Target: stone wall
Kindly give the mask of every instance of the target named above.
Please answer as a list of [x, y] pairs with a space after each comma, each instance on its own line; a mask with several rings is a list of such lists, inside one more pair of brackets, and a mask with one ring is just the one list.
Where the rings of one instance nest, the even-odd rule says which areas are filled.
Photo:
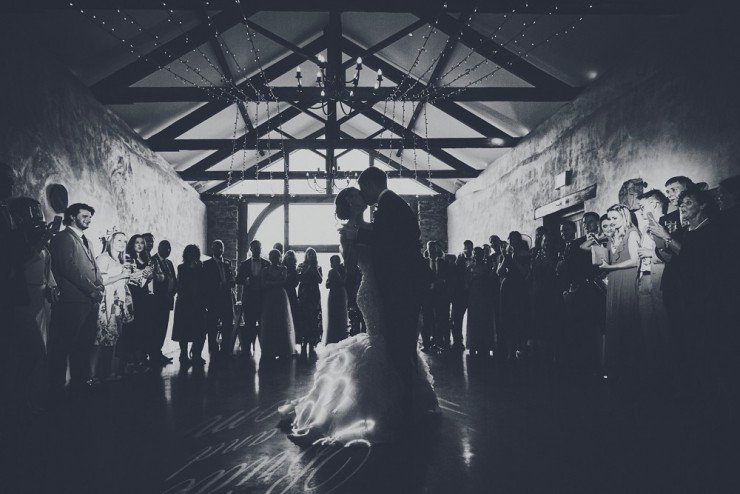
[[147, 147], [144, 141], [113, 113], [99, 103], [73, 75], [43, 53], [31, 50], [25, 42], [4, 40], [5, 46], [14, 46], [0, 61], [0, 154], [0, 160], [13, 168], [16, 184], [16, 194], [36, 198], [42, 203], [48, 219], [54, 214], [46, 196], [46, 188], [51, 184], [62, 184], [68, 189], [70, 203], [85, 202], [97, 209], [88, 236], [93, 239], [99, 237], [109, 228], [115, 226], [128, 234], [150, 232], [159, 240], [168, 238], [173, 246], [172, 262], [179, 263], [184, 245], [194, 242], [203, 248], [206, 236], [205, 207], [194, 190], [179, 178], [170, 165]]
[[207, 231], [207, 244], [204, 253], [210, 254], [210, 246], [213, 241], [219, 239], [223, 241], [225, 249], [224, 256], [228, 259], [237, 259], [238, 243], [238, 202], [226, 197], [209, 197], [203, 200], [206, 205]]
[[[732, 47], [740, 45], [738, 32], [713, 19], [709, 22], [693, 17], [685, 26], [682, 21], [657, 32], [654, 38], [641, 43], [640, 51], [621, 63], [537, 128], [514, 149], [489, 165], [481, 175], [461, 188], [447, 213], [450, 245], [459, 245], [466, 237], [482, 244], [492, 232], [504, 236], [513, 229], [531, 234], [542, 222], [534, 217], [534, 209], [596, 184], [596, 197], [585, 202], [585, 209], [601, 212], [618, 201], [618, 192], [624, 181], [641, 177], [650, 187], [662, 189], [666, 178], [677, 175], [685, 175], [714, 187], [720, 179], [740, 173], [740, 94], [736, 88], [737, 67], [728, 62], [738, 56]], [[568, 169], [572, 170], [572, 184], [556, 190], [555, 176]]]
[[447, 209], [451, 197], [445, 194], [436, 196], [422, 197], [411, 201], [411, 205], [417, 215], [421, 232], [421, 240], [425, 247], [426, 242], [432, 240], [436, 240], [440, 242], [444, 251], [447, 251]]

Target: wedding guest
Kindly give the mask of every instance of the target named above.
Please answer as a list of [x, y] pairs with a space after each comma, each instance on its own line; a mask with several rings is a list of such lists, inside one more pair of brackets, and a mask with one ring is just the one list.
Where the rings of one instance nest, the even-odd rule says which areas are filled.
[[553, 356], [562, 361], [564, 357], [564, 350], [561, 345], [562, 338], [564, 310], [562, 297], [563, 289], [556, 275], [556, 268], [560, 254], [559, 243], [555, 238], [556, 235], [545, 230], [541, 235], [539, 242], [540, 246], [533, 256], [531, 271], [531, 306], [532, 319], [528, 334], [528, 346], [535, 356], [542, 356], [546, 361], [551, 361]]
[[[723, 240], [725, 233], [720, 222], [716, 221], [717, 215], [716, 206], [708, 192], [690, 188], [679, 195], [678, 204], [685, 227], [681, 240], [672, 240], [670, 247], [675, 255], [673, 260], [679, 276], [683, 320], [681, 326], [684, 344], [683, 355], [688, 366], [686, 375], [691, 376], [689, 384], [692, 391], [706, 391], [718, 381], [724, 380], [718, 371], [722, 362], [737, 358], [737, 354], [726, 346], [733, 340], [733, 330], [723, 324], [723, 316], [726, 310], [727, 291], [724, 287], [728, 284], [726, 278], [727, 261], [734, 256], [731, 251], [735, 246], [726, 245]], [[726, 376], [733, 380], [737, 377]]]
[[[605, 311], [605, 290], [602, 285], [598, 270], [592, 264], [590, 247], [595, 244], [599, 244], [600, 230], [600, 218], [597, 213], [589, 212], [584, 214], [583, 221], [586, 235], [575, 239], [576, 227], [572, 221], [564, 221], [559, 228], [564, 245], [557, 269], [557, 274], [560, 286], [563, 290], [564, 314], [563, 337], [562, 346], [564, 363], [584, 372], [595, 374], [599, 372]], [[609, 221], [607, 216], [604, 221]]]
[[[228, 357], [234, 347], [229, 348], [232, 337], [234, 314], [234, 297], [232, 289], [235, 285], [235, 281], [231, 262], [223, 257], [224, 251], [224, 243], [220, 240], [214, 240], [211, 246], [212, 257], [203, 263], [203, 277], [207, 317], [206, 321], [209, 351], [211, 358]], [[221, 336], [221, 344], [219, 347], [218, 338], [219, 332]]]
[[170, 314], [174, 307], [174, 299], [176, 294], [177, 282], [175, 268], [169, 257], [171, 253], [171, 245], [169, 241], [163, 240], [158, 243], [158, 252], [152, 257], [161, 270], [162, 276], [154, 278], [153, 283], [154, 292], [153, 323], [152, 337], [150, 341], [149, 358], [155, 362], [165, 365], [171, 363], [172, 359], [163, 355], [162, 350], [169, 324]]
[[639, 262], [640, 234], [632, 221], [630, 211], [625, 205], [617, 204], [610, 207], [607, 212], [613, 230], [607, 244], [607, 258], [601, 260], [600, 269], [608, 274], [606, 305], [606, 319], [605, 366], [609, 378], [626, 379], [634, 383], [638, 376], [637, 372], [640, 359], [641, 339], [637, 282]]
[[489, 270], [492, 266], [492, 263], [491, 265], [490, 260], [492, 253], [492, 248], [490, 244], [484, 244], [482, 247], [484, 255], [484, 262], [489, 266]]
[[9, 286], [13, 290], [21, 292], [24, 296], [3, 300], [2, 303], [12, 302], [12, 316], [2, 321], [4, 325], [3, 330], [9, 338], [10, 351], [6, 362], [8, 375], [2, 376], [13, 383], [13, 392], [3, 395], [3, 399], [15, 406], [19, 405], [26, 411], [39, 411], [43, 409], [47, 387], [46, 382], [47, 344], [52, 304], [59, 300], [59, 288], [51, 271], [52, 261], [48, 246], [49, 236], [40, 203], [34, 199], [23, 197], [15, 197], [8, 202], [8, 210], [17, 229], [23, 236], [24, 261], [16, 264]]
[[433, 345], [439, 351], [449, 348], [450, 342], [450, 283], [452, 276], [452, 269], [444, 258], [444, 253], [438, 241], [428, 241], [427, 246], [430, 256], [428, 261], [431, 274], [431, 283], [428, 291], [422, 301], [423, 331], [422, 329], [423, 351], [430, 351]]
[[295, 335], [294, 326], [289, 304], [289, 300], [284, 288], [287, 276], [287, 268], [280, 265], [281, 257], [280, 251], [274, 249], [268, 254], [270, 265], [264, 267], [262, 274], [262, 283], [264, 288], [262, 312], [260, 322], [260, 345], [263, 359], [284, 358], [292, 356], [295, 352]]
[[492, 252], [490, 257], [491, 263], [495, 270], [498, 266], [502, 253], [501, 244], [501, 240], [499, 236], [495, 235], [491, 235], [489, 238], [489, 243], [491, 247]]
[[[0, 238], [4, 239], [0, 243], [0, 321], [12, 321], [13, 315], [11, 298], [17, 295], [18, 290], [13, 290], [11, 280], [13, 273], [15, 249], [15, 245], [20, 236], [9, 211], [9, 202], [13, 196], [15, 181], [13, 170], [6, 163], [0, 162]], [[0, 331], [0, 395], [9, 396], [16, 384], [11, 375], [15, 370], [11, 361], [14, 353], [11, 349], [13, 345], [12, 335], [15, 331], [13, 327], [9, 330]], [[9, 409], [8, 399], [0, 405], [0, 421], [4, 412]]]
[[[675, 245], [680, 242], [685, 231], [682, 222], [678, 205], [678, 197], [684, 191], [696, 189], [697, 185], [689, 178], [682, 176], [678, 176], [668, 179], [665, 184], [666, 196], [669, 201], [668, 212], [659, 218], [658, 224], [650, 223], [647, 230], [656, 245], [655, 257], [664, 262], [664, 267], [660, 285], [669, 325], [674, 328], [681, 328], [685, 319], [683, 312], [684, 308], [681, 293], [681, 281], [677, 266], [672, 261], [676, 254]], [[677, 346], [680, 351], [690, 346], [690, 341], [682, 341], [684, 335], [679, 332], [674, 332], [674, 338], [678, 339]], [[681, 370], [681, 378], [685, 383], [692, 378], [685, 374], [690, 370], [682, 365]], [[679, 362], [687, 362], [687, 357], [683, 355], [678, 355]]]
[[346, 280], [346, 272], [339, 255], [333, 255], [330, 259], [331, 268], [327, 277], [326, 286], [329, 290], [328, 301], [328, 322], [325, 342], [326, 344], [339, 342], [347, 337], [348, 320], [347, 305]]
[[307, 347], [309, 355], [315, 355], [314, 348], [321, 340], [323, 332], [322, 311], [319, 285], [320, 286], [323, 280], [322, 270], [318, 263], [316, 251], [310, 247], [306, 250], [304, 262], [299, 265], [298, 270], [299, 283], [298, 294], [300, 310], [301, 314], [297, 337], [301, 344], [301, 354], [305, 356]]
[[544, 226], [538, 226], [535, 231], [534, 244], [530, 250], [530, 254], [532, 259], [536, 257], [542, 246], [542, 241], [547, 230]]
[[261, 242], [254, 240], [250, 243], [251, 257], [240, 264], [237, 275], [236, 282], [240, 287], [242, 308], [245, 325], [240, 339], [242, 347], [242, 355], [246, 356], [250, 354], [249, 346], [253, 347], [258, 334], [257, 329], [262, 312], [263, 302], [263, 295], [262, 272], [264, 268], [270, 265], [269, 261], [261, 257]]
[[728, 212], [734, 213], [731, 217], [736, 221], [739, 219], [737, 215], [738, 208], [740, 207], [740, 175], [735, 175], [720, 181], [718, 190], [717, 205], [721, 211], [720, 217], [724, 219]]
[[655, 253], [659, 245], [663, 248], [662, 239], [649, 234], [650, 224], [655, 225], [666, 212], [669, 201], [663, 193], [657, 190], [651, 190], [638, 196], [640, 211], [641, 246], [639, 250], [640, 262], [638, 280], [638, 291], [639, 311], [644, 347], [642, 365], [645, 376], [656, 389], [679, 384], [675, 372], [678, 356], [675, 352], [674, 341], [671, 336], [661, 285], [665, 264]]
[[497, 235], [491, 235], [489, 238], [489, 243], [491, 247], [491, 253], [488, 258], [488, 262], [492, 270], [492, 274], [495, 278], [494, 287], [496, 291], [493, 301], [495, 315], [497, 322], [500, 315], [500, 285], [501, 281], [498, 276], [497, 271], [502, 259], [501, 240]]
[[672, 211], [660, 219], [660, 224], [671, 234], [682, 228], [682, 223], [680, 215], [678, 199], [681, 193], [688, 190], [698, 187], [690, 178], [683, 176], [676, 176], [667, 180], [665, 184], [666, 190], [665, 194], [670, 203], [670, 208]]
[[531, 268], [529, 249], [519, 232], [513, 230], [509, 236], [505, 251], [497, 271], [500, 281], [500, 315], [497, 330], [499, 345], [501, 349], [503, 359], [510, 360], [516, 357], [516, 351], [522, 348], [521, 341], [526, 331], [528, 320], [528, 291], [527, 280], [530, 274]]
[[[722, 210], [717, 219], [726, 235], [724, 245], [740, 246], [740, 174], [721, 181], [719, 187], [718, 204]], [[725, 287], [728, 293], [723, 325], [732, 328], [733, 322], [740, 320], [740, 283], [732, 283]], [[727, 279], [736, 280], [740, 279], [740, 259], [736, 256], [732, 256], [727, 262], [726, 275]], [[729, 336], [727, 348], [736, 350], [740, 354], [740, 333], [733, 332]], [[732, 359], [729, 368], [723, 371], [727, 375], [740, 375], [740, 359]], [[736, 381], [730, 388], [733, 393], [733, 400], [737, 410], [740, 400], [740, 389]]]
[[297, 259], [295, 252], [293, 250], [289, 250], [283, 255], [282, 264], [286, 269], [286, 275], [285, 290], [287, 294], [290, 305], [291, 314], [294, 322], [294, 327], [298, 324], [299, 316], [299, 307], [297, 291], [298, 284]]
[[154, 277], [154, 269], [146, 247], [146, 240], [143, 235], [135, 234], [130, 237], [126, 249], [127, 260], [131, 262], [133, 270], [129, 284], [135, 312], [135, 318], [124, 325], [123, 334], [119, 342], [120, 356], [125, 361], [124, 370], [128, 373], [136, 374], [144, 371], [143, 367], [146, 361], [145, 354], [149, 347], [149, 343], [153, 329], [153, 317], [154, 298], [150, 291], [150, 286]]
[[120, 376], [115, 361], [116, 357], [115, 352], [123, 327], [124, 321], [131, 321], [134, 316], [132, 298], [129, 289], [128, 282], [131, 276], [130, 264], [125, 264], [126, 237], [124, 233], [115, 230], [104, 238], [104, 250], [96, 259], [105, 288], [105, 294], [98, 313], [97, 326], [97, 332], [94, 342], [95, 347], [91, 364], [92, 377], [99, 382], [104, 379], [113, 380]]
[[454, 284], [452, 292], [452, 301], [451, 328], [453, 340], [453, 349], [460, 350], [464, 350], [463, 339], [463, 320], [468, 307], [469, 296], [472, 268], [474, 264], [473, 253], [474, 243], [470, 240], [465, 240], [463, 244], [463, 251], [459, 254], [455, 263], [454, 280]]
[[[182, 255], [183, 263], [178, 266], [177, 277], [177, 298], [175, 306], [172, 340], [179, 342], [180, 350], [179, 360], [182, 366], [195, 365], [200, 366], [206, 363], [202, 356], [202, 352], [206, 336], [206, 312], [203, 289], [203, 267], [200, 260], [201, 252], [197, 245], [186, 245]], [[187, 351], [189, 342], [191, 345], [190, 352]]]
[[51, 322], [48, 343], [49, 358], [50, 390], [54, 394], [62, 391], [65, 383], [68, 358], [69, 362], [72, 389], [83, 389], [86, 383], [88, 387], [93, 384], [90, 380], [90, 355], [97, 330], [97, 319], [99, 304], [104, 298], [105, 288], [88, 239], [85, 234], [91, 223], [95, 210], [91, 206], [80, 203], [69, 205], [64, 214], [64, 221], [66, 228], [54, 237], [49, 245], [52, 259], [52, 270], [60, 290], [59, 300], [52, 308]]
[[473, 255], [474, 262], [471, 268], [471, 273], [466, 334], [466, 345], [471, 355], [479, 355], [488, 356], [493, 347], [495, 328], [495, 314], [492, 302], [495, 292], [493, 285], [494, 281], [486, 259], [485, 253], [481, 247], [475, 247]]

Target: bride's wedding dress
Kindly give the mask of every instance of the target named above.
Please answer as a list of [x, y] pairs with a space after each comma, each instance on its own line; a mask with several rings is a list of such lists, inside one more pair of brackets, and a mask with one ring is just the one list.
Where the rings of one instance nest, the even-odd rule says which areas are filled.
[[[333, 344], [328, 344], [319, 354], [312, 387], [306, 395], [283, 406], [279, 410], [283, 416], [292, 418], [291, 429], [293, 438], [349, 445], [357, 441], [367, 441], [374, 444], [393, 441], [403, 423], [404, 415], [402, 393], [408, 393], [408, 388], [403, 387], [401, 378], [390, 361], [383, 336], [381, 302], [369, 253], [364, 248], [358, 248], [358, 265], [363, 274], [363, 279], [357, 295], [358, 303], [366, 321], [367, 333], [362, 333]], [[438, 403], [433, 387], [433, 380], [425, 361], [419, 353], [411, 392], [414, 416], [419, 416], [439, 412]]]

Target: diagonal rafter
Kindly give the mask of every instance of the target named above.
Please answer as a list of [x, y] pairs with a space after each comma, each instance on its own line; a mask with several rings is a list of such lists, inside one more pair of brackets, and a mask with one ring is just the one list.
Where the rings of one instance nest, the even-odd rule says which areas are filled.
[[[384, 39], [362, 52], [357, 56], [363, 58], [372, 55], [386, 48], [396, 42], [412, 33], [418, 29], [426, 25], [426, 21], [420, 19]], [[347, 69], [353, 66], [357, 57], [353, 57], [342, 65], [346, 69]]]
[[[414, 139], [423, 142], [424, 138], [412, 131], [407, 130], [404, 126], [386, 117], [372, 107], [366, 108], [359, 109], [361, 114], [400, 137]], [[478, 173], [476, 170], [447, 152], [441, 149], [430, 149], [428, 153], [452, 168], [461, 172], [468, 173]]]
[[418, 17], [430, 23], [435, 23], [435, 27], [449, 36], [458, 36], [460, 41], [480, 55], [536, 87], [566, 89], [570, 88], [570, 86], [525, 60], [518, 55], [468, 26], [463, 22], [443, 13], [433, 18], [430, 12], [419, 11], [413, 13]]
[[265, 37], [282, 46], [292, 52], [300, 56], [305, 60], [320, 65], [320, 62], [316, 54], [306, 50], [295, 44], [279, 36], [271, 31], [248, 19], [242, 19], [242, 23], [254, 31], [259, 33]]
[[[486, 137], [503, 139], [505, 142], [510, 143], [517, 142], [515, 138], [466, 109], [456, 103], [444, 100], [438, 100], [431, 104], [453, 117], [465, 125], [480, 133]], [[387, 62], [375, 56], [367, 56], [362, 62], [373, 70], [382, 69], [384, 76], [394, 81], [399, 81], [408, 80], [404, 72]], [[362, 51], [362, 48], [344, 37], [343, 41], [344, 51], [352, 56]], [[412, 83], [421, 90], [425, 89], [427, 85], [421, 81], [416, 80]]]
[[[246, 143], [252, 143], [260, 137], [278, 128], [280, 124], [283, 124], [300, 114], [300, 111], [292, 107], [288, 107], [267, 121], [260, 124], [252, 131], [245, 134], [234, 142], [233, 145], [225, 149], [220, 149], [215, 151], [186, 169], [188, 171], [204, 171], [232, 155], [234, 150], [240, 150], [244, 148]], [[151, 146], [156, 149], [156, 143], [150, 143]]]
[[[220, 112], [229, 106], [231, 102], [219, 100], [210, 102], [201, 106], [184, 116], [149, 138], [148, 142], [161, 141], [166, 141], [174, 139]], [[272, 64], [264, 70], [265, 77], [268, 82], [272, 81], [298, 66], [304, 60], [300, 55], [289, 54]], [[320, 36], [303, 47], [306, 52], [317, 53], [324, 49], [324, 37]], [[241, 89], [245, 89], [250, 86], [262, 87], [264, 80], [259, 72], [237, 86]]]
[[[224, 82], [235, 88], [236, 86], [234, 75], [231, 70], [225, 57], [224, 52], [220, 44], [215, 37], [209, 39], [209, 43], [216, 56], [220, 68], [226, 80]], [[237, 107], [247, 129], [251, 131], [255, 129], [248, 115], [247, 109], [242, 101], [236, 101]], [[211, 21], [205, 9], [198, 9], [198, 14], [202, 22], [210, 27], [212, 34], [217, 35], [218, 32], [212, 27]]]
[[[457, 45], [457, 39], [453, 36], [449, 36], [430, 77], [427, 86], [430, 88], [435, 88], [438, 82], [449, 62], [449, 58]], [[413, 130], [414, 127], [426, 103], [420, 100], [417, 104], [407, 126], [407, 130]], [[468, 10], [462, 14], [461, 19], [470, 19], [472, 16], [472, 11]], [[397, 158], [401, 155], [403, 148], [399, 148], [396, 154]]]
[[[211, 27], [205, 24], [201, 24], [176, 37], [128, 65], [118, 70], [92, 86], [91, 90], [97, 96], [104, 96], [108, 91], [123, 87], [127, 87], [141, 80], [181, 57], [192, 51], [198, 46], [212, 38], [212, 32]], [[236, 15], [236, 7], [225, 9], [210, 20], [215, 28], [223, 32], [238, 24], [239, 20]]]

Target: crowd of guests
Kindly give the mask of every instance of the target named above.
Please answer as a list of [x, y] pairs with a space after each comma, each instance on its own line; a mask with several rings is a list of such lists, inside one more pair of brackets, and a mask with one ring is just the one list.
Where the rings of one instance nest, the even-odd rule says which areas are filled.
[[425, 350], [441, 352], [463, 348], [463, 320], [467, 312], [466, 345], [472, 355], [495, 355], [503, 362], [523, 359], [556, 364], [630, 385], [693, 394], [710, 393], [736, 397], [739, 339], [736, 329], [740, 299], [737, 281], [740, 270], [740, 260], [734, 251], [740, 230], [740, 176], [723, 180], [715, 192], [680, 175], [665, 182], [665, 192], [653, 188], [639, 195], [633, 209], [624, 204], [614, 204], [605, 213], [586, 212], [579, 223], [566, 219], [555, 228], [538, 227], [531, 243], [518, 231], [511, 231], [505, 241], [493, 234], [486, 245], [478, 247], [466, 240], [459, 256], [445, 255], [437, 242], [429, 242], [426, 254], [433, 277], [423, 308], [422, 338]]
[[[284, 251], [279, 243], [263, 259], [260, 241], [251, 241], [250, 256], [236, 268], [224, 255], [224, 244], [219, 239], [211, 243], [210, 259], [203, 261], [198, 245], [186, 245], [177, 270], [169, 258], [172, 250], [169, 240], [160, 240], [155, 250], [155, 236], [150, 233], [130, 235], [113, 227], [101, 238], [102, 246], [86, 234], [95, 216], [95, 207], [80, 202], [68, 206], [59, 220], [47, 225], [40, 203], [32, 198], [12, 197], [12, 189], [2, 190], [2, 226], [10, 241], [2, 244], [2, 315], [2, 396], [7, 397], [6, 405], [39, 408], [63, 394], [69, 377], [69, 390], [86, 394], [106, 383], [168, 365], [173, 361], [162, 352], [172, 319], [172, 339], [179, 344], [181, 369], [205, 364], [203, 352], [207, 341], [212, 363], [237, 355], [252, 355], [258, 338], [263, 359], [286, 359], [297, 355], [297, 342], [302, 356], [315, 357], [315, 347], [322, 341], [332, 343], [347, 337], [351, 327], [361, 331], [362, 325], [348, 323], [359, 282], [348, 278], [339, 256], [333, 256], [326, 281], [315, 250], [309, 247], [300, 265], [293, 250]], [[324, 282], [329, 289], [328, 328], [325, 336], [320, 287]]]
[[[586, 212], [579, 223], [566, 219], [555, 228], [538, 227], [531, 242], [514, 230], [504, 240], [493, 234], [486, 245], [477, 246], [467, 239], [459, 256], [445, 254], [439, 242], [430, 241], [424, 254], [428, 264], [429, 283], [423, 299], [419, 330], [424, 352], [441, 354], [468, 349], [472, 356], [493, 357], [502, 362], [529, 361], [553, 364], [615, 381], [695, 394], [719, 392], [736, 397], [740, 337], [734, 328], [740, 308], [739, 261], [731, 250], [740, 240], [740, 177], [725, 179], [715, 194], [685, 177], [673, 177], [666, 182], [664, 191], [653, 189], [638, 195], [635, 205], [615, 204], [604, 213]], [[3, 331], [3, 394], [36, 405], [63, 392], [69, 371], [71, 390], [93, 390], [103, 382], [145, 372], [173, 361], [162, 353], [172, 313], [172, 339], [179, 343], [181, 368], [205, 365], [203, 352], [207, 343], [212, 362], [253, 353], [257, 339], [264, 358], [280, 360], [296, 356], [313, 357], [318, 343], [333, 343], [365, 330], [356, 295], [362, 278], [358, 270], [346, 270], [339, 255], [332, 256], [326, 277], [314, 249], [308, 247], [300, 264], [295, 252], [277, 243], [264, 259], [261, 242], [252, 239], [249, 257], [237, 266], [224, 257], [224, 243], [213, 240], [207, 261], [196, 244], [186, 246], [177, 270], [170, 260], [171, 246], [165, 239], [156, 244], [152, 233], [128, 235], [113, 228], [102, 239], [102, 247], [85, 235], [96, 213], [92, 205], [73, 203], [63, 213], [63, 231], [58, 223], [46, 224], [39, 202], [28, 198], [11, 198], [10, 191], [3, 191], [3, 227], [11, 241], [2, 243], [3, 305], [0, 321], [10, 321], [10, 331]], [[326, 333], [324, 328], [320, 285], [329, 289]]]

